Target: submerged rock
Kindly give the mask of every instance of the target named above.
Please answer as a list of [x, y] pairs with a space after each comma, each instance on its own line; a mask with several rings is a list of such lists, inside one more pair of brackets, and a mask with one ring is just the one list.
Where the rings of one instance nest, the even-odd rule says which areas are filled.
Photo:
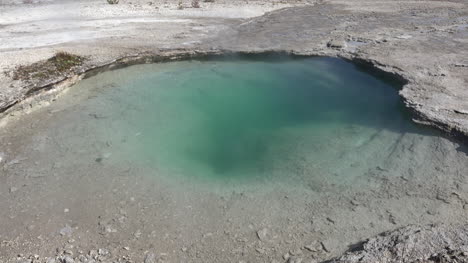
[[387, 262], [424, 262], [428, 263], [443, 262], [468, 262], [468, 224], [460, 226], [444, 225], [409, 226], [381, 234], [366, 241], [355, 248], [339, 258], [330, 262], [338, 263], [352, 263], [357, 262], [364, 263]]

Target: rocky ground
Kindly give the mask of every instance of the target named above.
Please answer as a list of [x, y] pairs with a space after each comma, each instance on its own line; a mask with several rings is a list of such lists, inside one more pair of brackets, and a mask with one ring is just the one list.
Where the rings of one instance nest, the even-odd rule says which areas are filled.
[[[466, 262], [466, 231], [465, 226], [468, 182], [465, 177], [468, 170], [465, 145], [445, 138], [407, 134], [397, 142], [387, 163], [377, 165], [365, 172], [371, 188], [367, 191], [347, 187], [335, 188], [324, 182], [317, 183], [320, 187], [291, 194], [280, 188], [259, 195], [248, 191], [200, 194], [187, 188], [180, 194], [167, 185], [129, 174], [128, 167], [113, 166], [102, 170], [102, 164], [86, 159], [75, 167], [61, 167], [60, 163], [50, 164], [42, 149], [57, 135], [48, 131], [61, 129], [64, 122], [52, 110], [30, 115], [18, 114], [19, 110], [28, 113], [33, 105], [42, 103], [79, 78], [75, 75], [104, 65], [148, 62], [171, 58], [217, 53], [281, 51], [307, 55], [340, 56], [396, 74], [408, 82], [400, 92], [408, 107], [414, 111], [415, 121], [437, 127], [464, 139], [468, 133], [468, 4], [464, 1], [263, 1], [230, 1], [200, 2], [201, 8], [193, 8], [191, 2], [153, 1], [122, 1], [117, 5], [109, 5], [104, 1], [18, 1], [2, 0], [0, 5], [0, 104], [4, 117], [0, 143], [0, 198], [0, 262], [203, 262], [317, 262], [337, 257], [347, 250], [352, 250], [337, 262]], [[57, 75], [13, 79], [18, 66], [47, 60], [58, 51], [65, 51], [84, 57], [83, 63]], [[406, 228], [371, 240], [364, 245], [352, 245], [381, 232], [413, 224], [448, 223], [446, 226]], [[59, 158], [65, 147], [56, 144], [50, 154]], [[441, 241], [428, 245], [425, 240]], [[213, 214], [221, 220], [211, 222]]]

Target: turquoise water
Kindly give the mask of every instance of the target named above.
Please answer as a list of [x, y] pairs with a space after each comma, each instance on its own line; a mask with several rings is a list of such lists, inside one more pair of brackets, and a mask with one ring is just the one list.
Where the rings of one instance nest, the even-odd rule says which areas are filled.
[[[373, 76], [345, 61], [331, 58], [296, 58], [285, 57], [262, 60], [244, 59], [189, 61], [137, 66], [105, 73], [83, 81], [82, 86], [113, 86], [96, 90], [100, 95], [88, 99], [87, 105], [93, 109], [93, 116], [108, 116], [97, 124], [96, 133], [106, 135], [108, 140], [119, 142], [117, 158], [129, 159], [142, 165], [154, 167], [159, 173], [208, 179], [285, 178], [298, 175], [303, 176], [313, 173], [337, 174], [350, 162], [375, 158], [398, 138], [399, 134], [416, 130], [405, 114], [395, 86]], [[372, 147], [367, 146], [372, 140]]]

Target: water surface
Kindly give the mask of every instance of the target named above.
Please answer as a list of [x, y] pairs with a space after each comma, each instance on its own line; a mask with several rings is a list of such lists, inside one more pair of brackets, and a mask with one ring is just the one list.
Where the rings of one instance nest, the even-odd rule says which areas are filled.
[[385, 158], [385, 154], [401, 134], [417, 130], [406, 116], [395, 86], [373, 76], [345, 61], [331, 58], [270, 58], [262, 61], [247, 59], [188, 61], [136, 66], [104, 73], [83, 81], [72, 92], [92, 89], [96, 96], [91, 96], [80, 104], [86, 106], [89, 115], [96, 120], [91, 129], [115, 147], [97, 159], [131, 160], [137, 164], [155, 168], [158, 173], [171, 177], [182, 176], [204, 179], [231, 180], [287, 180], [299, 177], [336, 175], [357, 162], [366, 162]]

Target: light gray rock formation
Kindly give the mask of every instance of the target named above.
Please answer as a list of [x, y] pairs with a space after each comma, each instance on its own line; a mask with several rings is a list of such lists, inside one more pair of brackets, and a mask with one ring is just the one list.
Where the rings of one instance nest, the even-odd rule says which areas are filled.
[[426, 226], [409, 226], [381, 234], [368, 240], [354, 248], [354, 252], [350, 252], [331, 262], [338, 263], [372, 263], [379, 262], [383, 263], [390, 262], [412, 263], [421, 262], [429, 263], [444, 262], [468, 262], [468, 225], [455, 226], [447, 225], [428, 225]]

